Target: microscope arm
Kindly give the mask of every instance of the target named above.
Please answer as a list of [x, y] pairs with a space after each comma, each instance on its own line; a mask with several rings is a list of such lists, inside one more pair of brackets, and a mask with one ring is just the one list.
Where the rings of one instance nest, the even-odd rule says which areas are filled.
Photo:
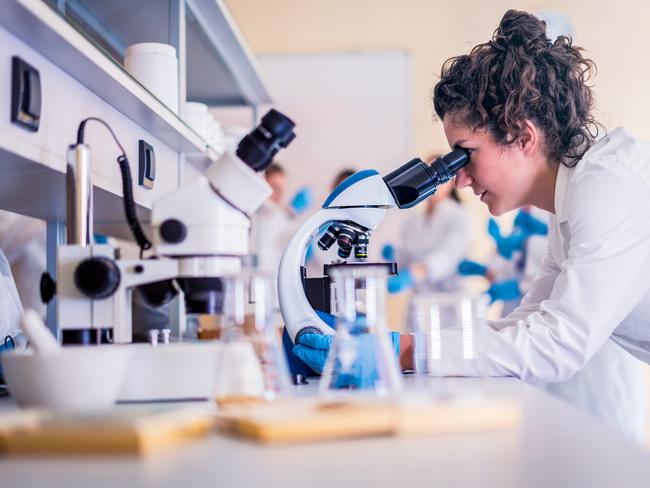
[[304, 291], [300, 269], [305, 263], [305, 256], [307, 247], [314, 239], [322, 228], [334, 222], [351, 221], [372, 231], [383, 218], [386, 212], [386, 208], [367, 208], [323, 208], [313, 215], [303, 224], [290, 241], [281, 261], [278, 276], [278, 293], [281, 312], [285, 322], [285, 326], [290, 337], [294, 343], [300, 334], [311, 331], [316, 333], [333, 334], [334, 330], [322, 321], [311, 306]]
[[322, 227], [336, 221], [349, 219], [347, 213], [341, 209], [321, 209], [305, 221], [289, 242], [281, 261], [278, 276], [278, 294], [281, 313], [284, 319], [286, 329], [294, 344], [299, 333], [311, 330], [318, 333], [327, 334], [333, 334], [334, 330], [321, 320], [308, 302], [303, 286], [301, 272], [301, 267], [304, 266], [307, 246], [312, 242]]

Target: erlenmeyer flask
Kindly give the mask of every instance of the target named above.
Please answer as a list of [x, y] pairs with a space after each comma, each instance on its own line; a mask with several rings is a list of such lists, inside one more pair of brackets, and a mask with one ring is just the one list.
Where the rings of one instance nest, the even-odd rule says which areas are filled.
[[387, 274], [387, 269], [380, 265], [342, 265], [330, 267], [328, 273], [334, 284], [334, 298], [337, 329], [325, 365], [319, 387], [322, 396], [337, 396], [350, 390], [359, 390], [384, 395], [395, 393], [401, 389], [401, 379], [386, 325], [385, 295]]
[[221, 404], [264, 400], [269, 401], [289, 393], [289, 377], [285, 358], [280, 349], [279, 342], [273, 326], [273, 291], [271, 279], [264, 275], [251, 273], [243, 276], [225, 278], [223, 318], [223, 335], [217, 367], [216, 393], [217, 401]]

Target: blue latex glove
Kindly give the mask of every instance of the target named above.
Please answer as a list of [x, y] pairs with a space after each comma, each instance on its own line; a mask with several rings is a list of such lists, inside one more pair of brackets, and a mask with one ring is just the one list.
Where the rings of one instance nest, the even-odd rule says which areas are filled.
[[488, 223], [488, 233], [492, 236], [495, 241], [498, 253], [506, 259], [511, 259], [514, 252], [522, 249], [528, 236], [527, 232], [520, 228], [516, 229], [510, 236], [506, 237], [502, 236], [499, 226], [495, 220], [491, 218]]
[[519, 298], [521, 294], [517, 281], [513, 279], [514, 280], [502, 281], [504, 282], [493, 283], [488, 290], [487, 294], [488, 293], [490, 297], [492, 302], [499, 300], [507, 301]]
[[528, 233], [523, 232], [512, 233], [509, 237], [498, 239], [496, 243], [498, 253], [506, 259], [511, 259], [514, 253], [523, 249], [525, 242], [528, 237]]
[[106, 244], [108, 243], [108, 239], [107, 236], [99, 234], [94, 234], [93, 236], [96, 244]]
[[467, 276], [476, 275], [485, 276], [487, 273], [487, 267], [477, 262], [470, 260], [464, 260], [459, 263], [458, 267], [458, 271], [460, 275]]
[[514, 225], [520, 228], [529, 235], [548, 235], [548, 225], [541, 220], [536, 218], [529, 211], [520, 210], [515, 218]]
[[[354, 336], [358, 345], [357, 358], [353, 365], [349, 374], [339, 374], [339, 382], [337, 386], [363, 388], [373, 385], [378, 375], [373, 357], [374, 337], [370, 334], [361, 334]], [[311, 369], [320, 374], [323, 370], [328, 354], [335, 336], [331, 335], [311, 334], [303, 334], [293, 349], [294, 354], [304, 361]], [[390, 331], [389, 335], [395, 356], [399, 358], [400, 348], [400, 336], [398, 332]]]
[[292, 199], [290, 203], [291, 208], [295, 214], [299, 214], [308, 209], [312, 205], [313, 201], [313, 196], [311, 188], [304, 186], [299, 189]]
[[415, 283], [412, 275], [408, 268], [405, 268], [396, 275], [390, 276], [387, 281], [387, 286], [389, 293], [399, 293], [408, 289], [412, 287]]
[[385, 244], [382, 249], [381, 254], [383, 258], [387, 261], [394, 261], [395, 259], [395, 249], [393, 245], [391, 244]]
[[[3, 352], [15, 349], [16, 344], [13, 338], [12, 337], [7, 335], [7, 336], [0, 341], [0, 354], [4, 353]], [[2, 372], [3, 374], [2, 368], [1, 361], [0, 364], [0, 377], [2, 377]]]
[[497, 222], [492, 218], [490, 218], [488, 222], [488, 232], [491, 237], [496, 241], [500, 240], [502, 238], [500, 228]]

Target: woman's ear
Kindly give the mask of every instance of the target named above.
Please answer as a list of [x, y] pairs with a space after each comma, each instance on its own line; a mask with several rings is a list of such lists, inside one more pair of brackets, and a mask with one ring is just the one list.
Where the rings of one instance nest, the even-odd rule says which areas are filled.
[[525, 155], [530, 155], [534, 153], [538, 150], [541, 140], [541, 133], [538, 127], [530, 120], [526, 119], [522, 123], [521, 127], [522, 131], [518, 139], [518, 145], [519, 147]]

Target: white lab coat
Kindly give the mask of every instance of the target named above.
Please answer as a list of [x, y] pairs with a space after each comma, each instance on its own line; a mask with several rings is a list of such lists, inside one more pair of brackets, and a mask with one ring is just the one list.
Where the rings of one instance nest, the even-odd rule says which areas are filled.
[[[600, 350], [610, 337], [638, 358], [650, 363], [650, 144], [636, 140], [625, 129], [617, 129], [593, 146], [573, 169], [560, 165], [555, 186], [555, 214], [550, 221], [549, 246], [540, 272], [517, 309], [507, 317], [491, 323], [484, 335], [487, 373], [491, 375], [514, 375], [531, 382], [556, 382], [568, 379], [583, 367]], [[476, 366], [464, 365], [462, 359], [456, 358], [448, 363], [448, 375], [477, 375]], [[461, 330], [449, 331], [460, 341]]]
[[[269, 275], [272, 279], [274, 287], [276, 285], [277, 277], [280, 261], [285, 250], [296, 229], [296, 223], [293, 217], [287, 209], [268, 199], [251, 217], [251, 253], [257, 257], [257, 270]], [[277, 292], [273, 291], [276, 295], [275, 301], [277, 306]]]
[[456, 291], [461, 288], [462, 282], [457, 271], [460, 261], [467, 256], [471, 243], [470, 223], [468, 212], [458, 203], [450, 198], [438, 202], [432, 215], [427, 215], [423, 212], [416, 213], [403, 224], [397, 248], [397, 261], [401, 269], [407, 268], [410, 264], [421, 262], [426, 264], [428, 275], [426, 280], [416, 285], [416, 292], [433, 292]]
[[[643, 364], [624, 350], [612, 340], [608, 340], [583, 368], [566, 381], [542, 385], [544, 389], [601, 419], [611, 426], [619, 430], [629, 438], [641, 441], [645, 437], [646, 403], [646, 388]], [[526, 243], [525, 254], [525, 265], [520, 285], [523, 292], [527, 291], [535, 277], [541, 272], [543, 260], [548, 244], [548, 236], [535, 236], [529, 238]], [[534, 208], [530, 210], [534, 217], [548, 223], [550, 217], [547, 212]]]
[[0, 246], [11, 266], [17, 289], [23, 305], [27, 309], [34, 309], [45, 318], [46, 308], [40, 297], [39, 285], [42, 273], [46, 271], [46, 222], [5, 211], [0, 211]]

